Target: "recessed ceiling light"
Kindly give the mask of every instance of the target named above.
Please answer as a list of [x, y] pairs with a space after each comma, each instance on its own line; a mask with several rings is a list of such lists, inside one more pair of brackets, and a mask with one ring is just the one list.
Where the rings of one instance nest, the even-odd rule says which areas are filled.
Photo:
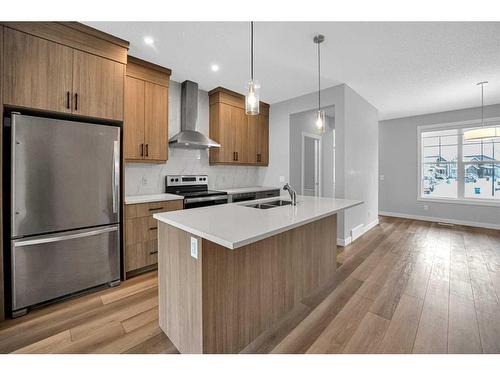
[[211, 69], [214, 73], [215, 72], [219, 71], [219, 66], [217, 64], [213, 64], [211, 65]]
[[153, 45], [154, 43], [154, 39], [150, 36], [145, 36], [144, 39], [145, 44], [149, 45]]

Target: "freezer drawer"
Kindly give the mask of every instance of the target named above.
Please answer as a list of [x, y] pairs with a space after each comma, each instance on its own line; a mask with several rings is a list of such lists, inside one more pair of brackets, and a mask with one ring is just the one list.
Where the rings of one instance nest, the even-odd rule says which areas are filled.
[[12, 272], [12, 299], [13, 311], [36, 304], [116, 280], [120, 278], [119, 252], [119, 226], [115, 225], [95, 228], [86, 230], [69, 231], [52, 235], [47, 235], [12, 241], [11, 250]]
[[11, 159], [12, 238], [118, 223], [120, 219], [119, 214], [120, 191], [119, 187], [120, 175], [120, 128], [112, 126], [12, 114]]

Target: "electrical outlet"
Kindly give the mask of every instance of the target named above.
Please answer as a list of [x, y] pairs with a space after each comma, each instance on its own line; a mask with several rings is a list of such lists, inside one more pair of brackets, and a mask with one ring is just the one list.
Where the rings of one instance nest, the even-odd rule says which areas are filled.
[[284, 183], [285, 181], [285, 176], [280, 176], [279, 179], [280, 183]]
[[144, 186], [148, 185], [148, 180], [144, 175], [142, 178], [142, 185]]
[[429, 206], [428, 205], [424, 205], [423, 208], [426, 212], [429, 208]]
[[380, 181], [384, 181], [385, 177], [385, 175], [380, 175]]
[[191, 238], [191, 255], [193, 258], [198, 259], [198, 242], [196, 238], [192, 237]]

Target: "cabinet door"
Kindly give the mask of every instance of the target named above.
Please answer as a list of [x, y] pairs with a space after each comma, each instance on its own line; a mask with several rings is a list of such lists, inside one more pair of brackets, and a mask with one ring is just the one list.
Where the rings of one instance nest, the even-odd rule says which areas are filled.
[[127, 160], [142, 160], [144, 156], [145, 130], [145, 82], [141, 80], [127, 76], [125, 80], [125, 92], [124, 125], [124, 158]]
[[117, 120], [123, 120], [124, 79], [125, 65], [111, 60], [76, 50], [74, 50], [73, 65], [73, 113], [81, 115], [99, 118]]
[[211, 117], [213, 117], [217, 128], [217, 137], [214, 139], [220, 144], [220, 148], [213, 150], [216, 156], [215, 161], [222, 163], [231, 163], [235, 162], [235, 153], [234, 144], [235, 134], [232, 122], [232, 106], [221, 103], [212, 107], [211, 108]]
[[260, 127], [260, 122], [259, 120], [260, 116], [256, 115], [247, 115], [248, 124], [247, 153], [247, 159], [249, 164], [259, 164], [259, 155]]
[[10, 29], [6, 27], [4, 33], [4, 69], [3, 73], [4, 93], [4, 103], [7, 104], [58, 112], [71, 112], [72, 71], [73, 67], [73, 49], [53, 42]]
[[258, 132], [257, 143], [258, 165], [263, 165], [267, 166], [269, 163], [269, 116], [260, 114], [258, 117]]
[[145, 142], [146, 146], [145, 153], [145, 159], [159, 161], [166, 161], [168, 157], [168, 88], [163, 86], [147, 82], [145, 84]]
[[236, 164], [245, 164], [249, 163], [248, 146], [248, 125], [247, 116], [244, 109], [236, 107], [232, 107], [231, 120], [231, 126], [233, 127], [234, 137], [234, 150], [236, 153]]

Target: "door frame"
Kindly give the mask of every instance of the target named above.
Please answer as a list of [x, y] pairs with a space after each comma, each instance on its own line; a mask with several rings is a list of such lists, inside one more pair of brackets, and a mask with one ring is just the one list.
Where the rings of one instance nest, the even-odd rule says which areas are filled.
[[322, 176], [322, 162], [321, 158], [322, 146], [322, 136], [315, 134], [306, 132], [302, 132], [301, 153], [301, 195], [304, 195], [304, 177], [305, 179], [304, 161], [305, 137], [313, 138], [318, 140], [318, 189], [318, 196], [322, 196], [321, 174]]

